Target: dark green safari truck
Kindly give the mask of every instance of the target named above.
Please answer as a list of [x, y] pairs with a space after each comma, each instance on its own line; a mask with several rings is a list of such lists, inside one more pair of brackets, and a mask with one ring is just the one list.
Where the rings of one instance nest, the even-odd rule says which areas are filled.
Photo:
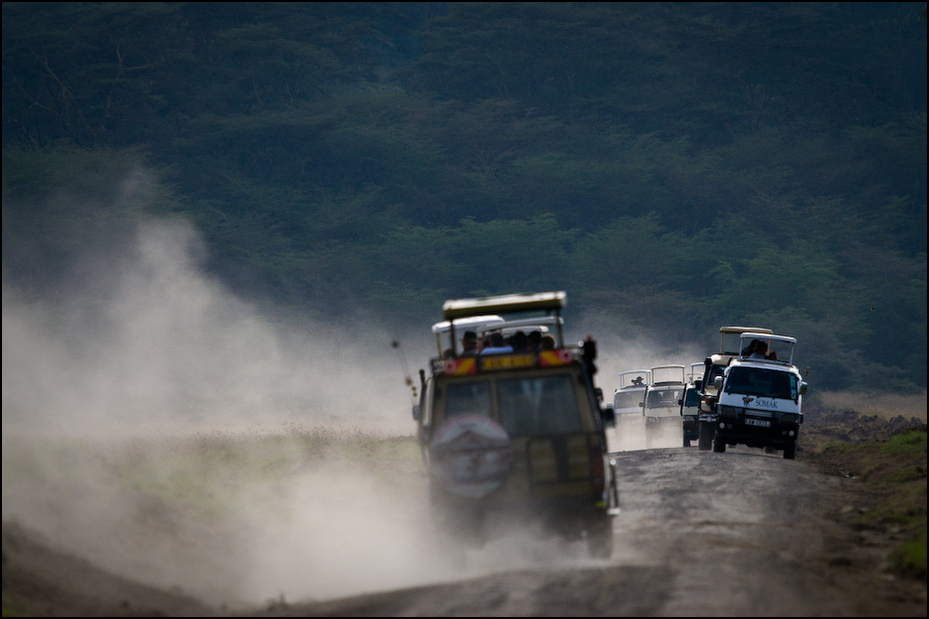
[[[429, 469], [430, 501], [435, 524], [445, 536], [479, 545], [513, 529], [557, 534], [569, 540], [586, 540], [589, 555], [606, 559], [612, 553], [612, 518], [620, 511], [614, 463], [609, 457], [604, 427], [613, 425], [612, 407], [602, 407], [602, 392], [594, 384], [596, 345], [591, 337], [572, 346], [564, 344], [562, 311], [567, 298], [563, 291], [445, 301], [442, 321], [432, 326], [437, 340], [437, 354], [420, 374], [420, 399], [413, 411], [424, 461]], [[484, 350], [463, 350], [459, 344], [467, 331], [469, 340], [490, 341], [494, 333], [509, 337]]]

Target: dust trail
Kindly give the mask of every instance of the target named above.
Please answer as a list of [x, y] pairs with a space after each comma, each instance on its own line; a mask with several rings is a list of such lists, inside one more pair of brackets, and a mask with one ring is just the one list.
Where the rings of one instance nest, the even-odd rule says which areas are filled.
[[[393, 333], [380, 324], [337, 326], [310, 320], [282, 324], [231, 292], [204, 269], [205, 244], [186, 221], [140, 217], [133, 235], [121, 230], [108, 246], [100, 236], [76, 258], [72, 273], [50, 295], [14, 288], [5, 263], [2, 297], [2, 514], [45, 536], [50, 543], [122, 575], [164, 588], [177, 587], [215, 604], [253, 604], [269, 598], [316, 599], [465, 577], [502, 569], [586, 561], [578, 548], [516, 534], [468, 554], [465, 566], [448, 562], [447, 551], [430, 536], [424, 471], [412, 436], [411, 391], [402, 381], [409, 372], [390, 345], [400, 335], [406, 362], [422, 368], [435, 347], [427, 324], [414, 335]], [[666, 362], [690, 363], [691, 353], [664, 351], [583, 325], [567, 331], [582, 339], [589, 327], [601, 343], [598, 382], [609, 399], [617, 371]], [[113, 211], [141, 212], [146, 186], [129, 179]], [[30, 267], [41, 273], [40, 252], [28, 252]], [[393, 451], [395, 438], [408, 440]]]
[[204, 275], [192, 257], [199, 241], [188, 225], [160, 221], [141, 226], [133, 253], [99, 277], [112, 281], [103, 296], [64, 299], [55, 304], [25, 301], [9, 288], [3, 289], [3, 430], [55, 428], [70, 432], [91, 431], [97, 427], [164, 428], [166, 424], [206, 424], [210, 427], [294, 419], [381, 425], [394, 431], [410, 430], [399, 413], [408, 409], [409, 395], [389, 348], [390, 336], [376, 326], [345, 333], [317, 323], [285, 329], [264, 319], [255, 308], [229, 294], [220, 283]]
[[[390, 345], [393, 336], [374, 324], [346, 330], [312, 322], [283, 326], [264, 318], [262, 313], [204, 273], [202, 241], [183, 221], [147, 220], [140, 223], [135, 239], [106, 261], [89, 259], [95, 269], [62, 295], [39, 298], [4, 284], [2, 299], [2, 354], [3, 520], [16, 519], [57, 546], [86, 557], [105, 568], [158, 586], [178, 587], [214, 602], [256, 601], [255, 596], [276, 587], [250, 587], [266, 569], [276, 545], [307, 548], [306, 556], [276, 573], [295, 574], [300, 561], [312, 557], [333, 574], [358, 568], [357, 557], [385, 548], [364, 534], [375, 529], [409, 554], [405, 583], [418, 582], [437, 571], [430, 565], [417, 569], [415, 500], [399, 503], [394, 488], [379, 485], [381, 472], [360, 467], [323, 465], [311, 444], [293, 440], [295, 426], [379, 439], [413, 434], [410, 393]], [[294, 511], [293, 520], [281, 520], [281, 512], [255, 517], [273, 492], [300, 502], [317, 493], [313, 511]], [[309, 582], [287, 591], [302, 596], [378, 588], [377, 577], [355, 579], [339, 590]], [[347, 510], [326, 489], [352, 489], [356, 503]], [[422, 472], [417, 452], [407, 458], [413, 479]], [[270, 452], [263, 447], [276, 437], [290, 438]]]
[[[132, 242], [106, 260], [93, 260], [93, 273], [62, 295], [38, 300], [4, 284], [2, 305], [3, 520], [15, 519], [53, 545], [121, 575], [163, 588], [178, 588], [214, 604], [247, 605], [270, 599], [320, 599], [458, 578], [525, 565], [574, 560], [571, 553], [533, 540], [509, 540], [472, 553], [466, 566], [451, 563], [429, 532], [425, 474], [412, 436], [411, 395], [385, 329], [371, 325], [348, 330], [308, 321], [299, 325], [278, 325], [204, 273], [202, 241], [183, 221], [143, 220]], [[414, 365], [424, 363], [433, 347], [427, 325], [421, 336], [404, 339], [405, 353]], [[407, 440], [397, 452], [382, 453], [397, 439]]]

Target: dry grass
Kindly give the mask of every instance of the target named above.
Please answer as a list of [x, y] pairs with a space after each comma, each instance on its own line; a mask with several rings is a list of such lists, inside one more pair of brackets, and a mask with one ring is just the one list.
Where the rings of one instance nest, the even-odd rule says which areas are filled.
[[922, 395], [882, 394], [873, 396], [858, 393], [846, 392], [821, 392], [821, 403], [825, 408], [853, 410], [865, 415], [877, 416], [883, 419], [891, 419], [901, 415], [907, 419], [914, 417], [925, 423], [927, 422], [927, 394], [925, 390]]

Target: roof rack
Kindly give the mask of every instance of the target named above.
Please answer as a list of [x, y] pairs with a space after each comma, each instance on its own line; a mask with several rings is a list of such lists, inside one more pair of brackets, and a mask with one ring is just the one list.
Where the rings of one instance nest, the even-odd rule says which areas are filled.
[[[642, 369], [640, 370], [630, 370], [618, 373], [620, 385], [620, 389], [624, 389], [641, 387], [645, 387], [651, 384], [651, 370], [647, 369]], [[632, 382], [639, 376], [643, 379], [641, 383], [637, 384]]]
[[[739, 353], [739, 359], [750, 359], [745, 346], [746, 342], [757, 339], [765, 343], [768, 350], [775, 352], [780, 349], [781, 353], [774, 359], [758, 359], [758, 361], [764, 361], [770, 363], [778, 363], [784, 365], [792, 365], [794, 352], [797, 341], [795, 337], [760, 331], [748, 331], [743, 333], [739, 336], [742, 343], [742, 349]], [[787, 359], [780, 358], [786, 353]]]
[[688, 378], [690, 383], [694, 383], [698, 380], [702, 380], [704, 372], [704, 362], [698, 362], [696, 363], [690, 363], [690, 370], [688, 374]]
[[758, 327], [736, 326], [724, 326], [719, 328], [720, 339], [719, 354], [726, 355], [738, 355], [742, 347], [733, 350], [736, 346], [740, 346], [739, 334], [746, 332], [757, 332], [770, 334], [774, 332], [767, 328]]
[[667, 364], [665, 365], [653, 366], [651, 369], [651, 386], [685, 385], [685, 366], [681, 364]]
[[443, 305], [443, 319], [450, 320], [477, 315], [515, 313], [539, 311], [560, 313], [566, 304], [566, 295], [565, 291], [531, 294], [514, 294], [490, 297], [468, 299], [448, 300]]
[[[561, 312], [566, 304], [566, 291], [558, 291], [530, 294], [513, 294], [489, 297], [466, 299], [448, 300], [443, 305], [443, 318], [447, 323], [451, 338], [452, 350], [456, 348], [455, 330], [465, 324], [467, 320], [477, 317], [502, 317], [504, 322], [493, 327], [528, 326], [539, 324], [555, 324], [557, 332], [557, 344], [559, 348], [564, 348]], [[507, 319], [514, 314], [537, 314], [534, 318]], [[554, 317], [547, 320], [541, 319], [538, 314]], [[437, 327], [445, 323], [437, 323], [432, 330], [438, 334]]]

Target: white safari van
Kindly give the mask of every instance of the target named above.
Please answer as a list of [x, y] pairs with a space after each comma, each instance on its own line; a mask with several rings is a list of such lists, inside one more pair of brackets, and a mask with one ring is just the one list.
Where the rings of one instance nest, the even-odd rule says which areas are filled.
[[706, 358], [704, 362], [704, 369], [701, 387], [698, 422], [698, 441], [699, 449], [706, 451], [711, 449], [716, 426], [716, 391], [715, 378], [721, 376], [731, 360], [739, 356], [741, 349], [741, 334], [747, 332], [753, 332], [769, 334], [773, 333], [770, 329], [757, 327], [735, 326], [722, 326], [719, 330], [719, 346], [717, 351]]
[[716, 377], [714, 381], [717, 392], [716, 428], [712, 446], [715, 452], [724, 452], [727, 445], [743, 444], [752, 447], [763, 447], [768, 451], [783, 450], [784, 459], [794, 459], [799, 428], [802, 423], [802, 395], [807, 391], [807, 384], [792, 361], [796, 339], [788, 336], [759, 332], [742, 332], [740, 355], [728, 364], [722, 376]]
[[622, 445], [627, 448], [636, 443], [644, 444], [645, 434], [645, 400], [648, 386], [651, 382], [651, 371], [646, 369], [630, 370], [618, 373], [619, 387], [615, 390], [613, 398], [613, 408], [615, 420], [614, 430], [618, 445]]
[[646, 431], [646, 448], [659, 446], [678, 446], [682, 444], [682, 417], [680, 403], [685, 385], [685, 366], [678, 363], [651, 367], [651, 384], [647, 392], [645, 407]]

